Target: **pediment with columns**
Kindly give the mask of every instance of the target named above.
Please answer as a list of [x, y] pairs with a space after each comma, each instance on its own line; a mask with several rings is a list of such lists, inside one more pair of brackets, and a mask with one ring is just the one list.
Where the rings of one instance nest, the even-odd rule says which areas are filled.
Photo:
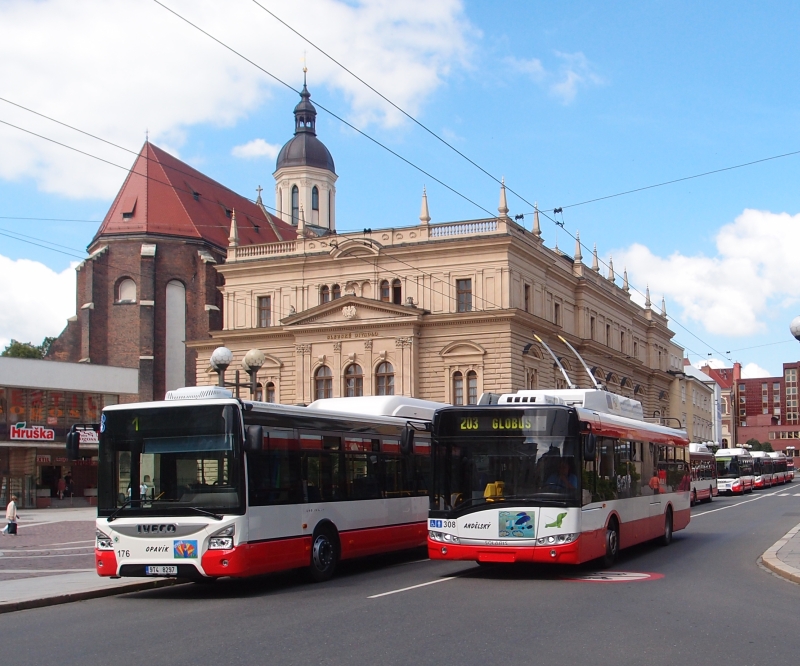
[[299, 327], [312, 325], [329, 326], [333, 324], [344, 325], [348, 324], [394, 322], [402, 321], [410, 323], [421, 319], [424, 313], [422, 309], [400, 305], [350, 295], [327, 302], [280, 320], [283, 327]]

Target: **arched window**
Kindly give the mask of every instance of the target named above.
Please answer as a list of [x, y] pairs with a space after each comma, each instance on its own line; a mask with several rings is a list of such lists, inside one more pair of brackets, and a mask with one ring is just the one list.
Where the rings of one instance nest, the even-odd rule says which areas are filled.
[[291, 223], [296, 226], [299, 222], [299, 191], [296, 185], [292, 187], [291, 194]]
[[392, 302], [395, 304], [402, 305], [402, 292], [401, 281], [398, 279], [394, 279], [392, 282]]
[[317, 187], [318, 186], [314, 186], [312, 190], [312, 211], [319, 211], [319, 191]]
[[390, 286], [388, 280], [383, 280], [380, 284], [380, 300], [384, 302], [390, 302], [391, 298], [390, 297]]
[[136, 302], [137, 297], [136, 290], [136, 283], [131, 278], [125, 278], [119, 282], [117, 289], [117, 302]]
[[357, 364], [351, 364], [346, 368], [345, 375], [345, 393], [346, 397], [358, 397], [363, 396], [363, 372], [361, 366]]
[[330, 291], [328, 285], [323, 285], [320, 290], [320, 304], [326, 303], [330, 301]]
[[459, 370], [453, 374], [453, 405], [464, 405], [464, 384], [463, 375]]
[[265, 402], [275, 403], [275, 384], [272, 382], [268, 382], [266, 385]]
[[477, 405], [478, 399], [478, 387], [477, 374], [474, 370], [467, 373], [467, 404], [472, 405]]
[[330, 368], [326, 366], [320, 366], [315, 373], [315, 399], [332, 398], [332, 372]]
[[376, 373], [376, 395], [394, 395], [394, 373], [392, 364], [385, 361], [378, 365]]
[[332, 286], [332, 299], [337, 299], [341, 297], [341, 289], [340, 285], [336, 284]]

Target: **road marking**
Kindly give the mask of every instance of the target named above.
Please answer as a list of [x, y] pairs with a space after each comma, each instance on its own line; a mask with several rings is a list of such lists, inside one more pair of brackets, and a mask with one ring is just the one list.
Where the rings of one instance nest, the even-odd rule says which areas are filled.
[[692, 517], [693, 519], [702, 516], [719, 511], [737, 507], [747, 503], [757, 501], [766, 497], [770, 497], [774, 496], [778, 494], [778, 492], [774, 492], [769, 494], [761, 495], [757, 497], [720, 508], [709, 510], [694, 514]]
[[94, 544], [96, 539], [91, 539], [89, 540], [85, 540], [69, 542], [55, 543], [47, 544], [43, 544], [39, 547], [44, 548], [58, 546], [66, 546], [76, 544], [90, 543]]
[[617, 571], [599, 571], [580, 575], [570, 576], [562, 576], [563, 580], [582, 582], [617, 583], [618, 582], [640, 582], [650, 580], [657, 580], [663, 578], [664, 574], [654, 573]]
[[382, 593], [366, 597], [369, 599], [373, 599], [407, 591], [431, 585], [448, 581], [457, 578], [456, 576], [450, 576], [431, 581]]
[[788, 496], [791, 494], [789, 493], [782, 493], [777, 496], [783, 497]]
[[794, 496], [799, 497], [800, 497], [800, 493], [795, 493]]

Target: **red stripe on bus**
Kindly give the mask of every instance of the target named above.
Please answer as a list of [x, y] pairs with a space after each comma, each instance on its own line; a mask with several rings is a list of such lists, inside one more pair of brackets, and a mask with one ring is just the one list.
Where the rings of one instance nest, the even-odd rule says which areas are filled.
[[341, 559], [353, 558], [387, 552], [395, 550], [407, 549], [424, 546], [427, 539], [427, 522], [417, 522], [398, 525], [347, 531], [340, 533]]
[[308, 566], [310, 562], [311, 536], [286, 539], [280, 539], [252, 544], [242, 544], [230, 550], [207, 550], [202, 557], [201, 564], [206, 575], [241, 577], [258, 575]]

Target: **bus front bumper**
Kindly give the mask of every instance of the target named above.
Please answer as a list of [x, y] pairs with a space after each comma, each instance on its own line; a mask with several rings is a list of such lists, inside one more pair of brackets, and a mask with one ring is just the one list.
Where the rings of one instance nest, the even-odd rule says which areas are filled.
[[544, 545], [517, 547], [513, 546], [496, 546], [465, 544], [446, 544], [428, 539], [428, 545], [429, 558], [433, 560], [457, 560], [474, 561], [482, 563], [545, 563], [576, 564], [580, 562], [580, 536], [573, 543], [558, 545]]

